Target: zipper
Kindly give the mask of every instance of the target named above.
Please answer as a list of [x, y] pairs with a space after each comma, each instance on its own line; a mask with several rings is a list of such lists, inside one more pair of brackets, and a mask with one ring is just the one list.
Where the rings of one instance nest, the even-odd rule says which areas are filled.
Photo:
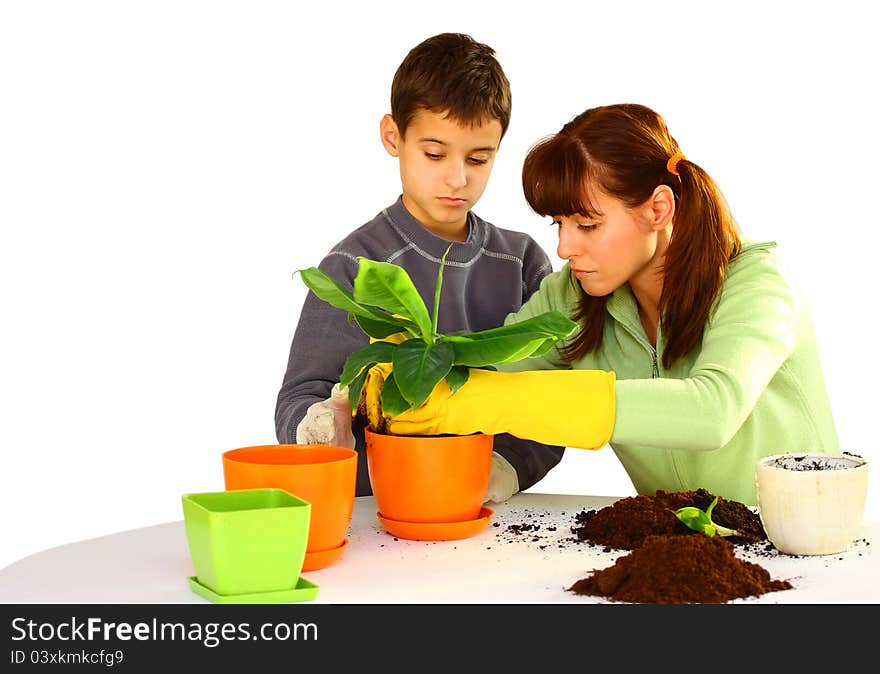
[[[644, 346], [651, 356], [652, 368], [652, 379], [660, 378], [657, 348], [650, 343], [641, 325], [636, 326], [636, 324], [630, 321], [628, 316], [619, 316], [611, 312], [612, 317], [639, 343]], [[660, 344], [660, 326], [658, 323], [656, 339], [658, 344]]]
[[[657, 350], [644, 336], [625, 324], [623, 324], [627, 330], [638, 342], [644, 346], [651, 356], [652, 368], [652, 380], [660, 377]], [[659, 327], [658, 329], [658, 344], [659, 342]]]

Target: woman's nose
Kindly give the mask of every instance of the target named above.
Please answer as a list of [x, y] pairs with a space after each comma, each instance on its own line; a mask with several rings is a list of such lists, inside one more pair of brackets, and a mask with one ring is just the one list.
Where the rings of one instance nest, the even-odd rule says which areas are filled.
[[573, 256], [576, 252], [573, 239], [571, 235], [570, 228], [566, 227], [564, 223], [563, 224], [558, 225], [558, 237], [557, 254], [559, 258], [567, 260]]

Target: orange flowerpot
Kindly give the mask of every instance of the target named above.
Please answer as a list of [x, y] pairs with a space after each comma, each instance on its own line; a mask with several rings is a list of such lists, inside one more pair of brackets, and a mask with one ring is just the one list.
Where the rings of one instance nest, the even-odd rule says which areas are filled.
[[346, 535], [353, 511], [357, 468], [357, 452], [351, 449], [326, 445], [267, 445], [240, 448], [225, 452], [222, 457], [226, 490], [262, 488], [280, 488], [311, 504], [311, 517], [304, 570], [313, 570], [328, 565], [341, 555], [347, 543]]
[[415, 523], [459, 522], [476, 519], [480, 512], [488, 485], [493, 447], [493, 436], [482, 434], [459, 436], [400, 436], [379, 434], [366, 429], [367, 460], [369, 475], [374, 497], [380, 514], [392, 520]]

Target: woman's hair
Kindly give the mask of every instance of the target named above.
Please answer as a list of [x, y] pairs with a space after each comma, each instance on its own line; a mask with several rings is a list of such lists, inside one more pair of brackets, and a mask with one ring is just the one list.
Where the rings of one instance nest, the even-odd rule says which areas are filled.
[[[741, 244], [736, 225], [716, 184], [703, 169], [682, 157], [673, 168], [678, 175], [667, 169], [667, 161], [681, 150], [660, 115], [643, 105], [620, 104], [589, 109], [571, 120], [558, 133], [539, 142], [529, 152], [523, 165], [522, 180], [526, 199], [536, 214], [553, 216], [592, 215], [598, 210], [589, 202], [588, 185], [593, 185], [632, 208], [647, 202], [658, 185], [667, 185], [675, 195], [676, 205], [673, 228], [663, 267], [664, 282], [659, 307], [666, 342], [662, 365], [667, 368], [696, 347], [702, 336], [703, 328], [720, 293], [728, 263], [739, 253]], [[584, 293], [571, 317], [581, 326], [562, 356], [572, 363], [602, 346], [607, 297], [593, 297]]]

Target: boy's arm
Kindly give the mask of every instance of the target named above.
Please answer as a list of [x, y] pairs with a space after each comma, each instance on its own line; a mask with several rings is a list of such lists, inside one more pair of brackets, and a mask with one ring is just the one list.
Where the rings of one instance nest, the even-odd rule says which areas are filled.
[[524, 440], [508, 434], [499, 434], [494, 436], [494, 452], [502, 456], [515, 471], [518, 483], [514, 492], [526, 490], [541, 480], [562, 458], [565, 448], [557, 446], [547, 445], [528, 440]]
[[[349, 324], [346, 313], [323, 302], [309, 291], [304, 303], [292, 342], [287, 368], [277, 399], [275, 414], [276, 436], [280, 444], [296, 444], [296, 430], [311, 405], [329, 398], [333, 386], [337, 383], [347, 356], [368, 343], [368, 339], [356, 325]], [[351, 288], [358, 264], [344, 255], [328, 255], [318, 267], [344, 284]]]

